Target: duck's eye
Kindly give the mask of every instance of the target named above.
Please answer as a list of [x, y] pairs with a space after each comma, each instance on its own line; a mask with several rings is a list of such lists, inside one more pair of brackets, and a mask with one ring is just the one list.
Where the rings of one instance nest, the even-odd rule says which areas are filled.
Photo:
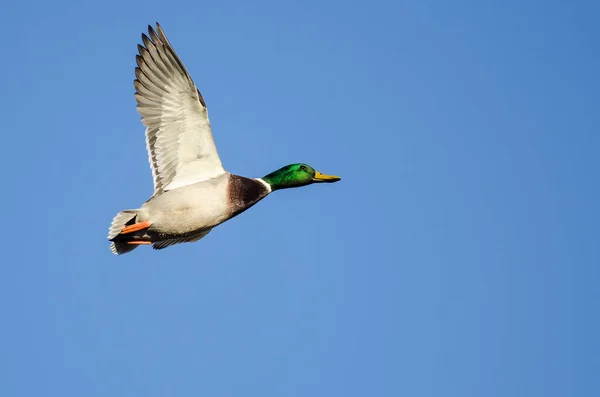
[[306, 166], [303, 165], [299, 168], [302, 170], [306, 170], [307, 169]]

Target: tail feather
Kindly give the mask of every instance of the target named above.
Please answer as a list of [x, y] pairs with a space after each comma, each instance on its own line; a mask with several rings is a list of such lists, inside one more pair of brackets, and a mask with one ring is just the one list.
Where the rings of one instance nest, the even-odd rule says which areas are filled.
[[[114, 217], [110, 227], [108, 235], [108, 239], [111, 240], [115, 239], [120, 233], [123, 228], [128, 225], [135, 223], [135, 219], [137, 214], [137, 210], [125, 210], [120, 212]], [[111, 252], [117, 255], [123, 254], [131, 251], [137, 247], [137, 245], [132, 245], [128, 244], [124, 241], [112, 241], [110, 247]]]
[[120, 241], [116, 241], [118, 242], [111, 242], [110, 247], [111, 252], [116, 255], [119, 255], [127, 253], [138, 247], [138, 245], [132, 245], [125, 243], [127, 242]]

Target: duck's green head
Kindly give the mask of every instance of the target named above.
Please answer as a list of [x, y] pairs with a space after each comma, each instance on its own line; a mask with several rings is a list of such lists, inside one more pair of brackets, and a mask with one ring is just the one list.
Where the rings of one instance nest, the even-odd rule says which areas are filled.
[[323, 182], [332, 183], [340, 180], [341, 178], [337, 176], [326, 175], [317, 171], [309, 165], [300, 163], [298, 164], [291, 164], [283, 167], [261, 178], [270, 185], [273, 190], [305, 186], [314, 183], [319, 183]]

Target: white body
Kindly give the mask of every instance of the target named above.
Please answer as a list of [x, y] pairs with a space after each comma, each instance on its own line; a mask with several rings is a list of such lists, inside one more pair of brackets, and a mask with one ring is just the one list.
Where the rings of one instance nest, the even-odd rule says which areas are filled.
[[229, 172], [215, 178], [185, 186], [180, 187], [174, 190], [166, 191], [147, 202], [137, 211], [137, 222], [149, 221], [151, 225], [149, 231], [157, 231], [164, 234], [173, 235], [181, 235], [197, 231], [200, 225], [204, 228], [211, 228], [227, 220], [230, 215], [227, 208], [227, 186], [229, 179]]

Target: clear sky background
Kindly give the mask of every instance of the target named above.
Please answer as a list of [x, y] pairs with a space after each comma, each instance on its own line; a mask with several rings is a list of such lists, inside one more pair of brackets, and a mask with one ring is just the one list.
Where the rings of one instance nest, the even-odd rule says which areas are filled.
[[[0, 396], [120, 397], [141, 396], [345, 396], [475, 397], [600, 396], [599, 245], [600, 3], [591, 1], [241, 1], [8, 1], [2, 2], [0, 96], [3, 175], [0, 284]], [[141, 205], [152, 192], [152, 181], [133, 93], [136, 46], [149, 23], [160, 22], [206, 99], [223, 165], [231, 172], [255, 178], [291, 162], [305, 162], [326, 173], [342, 175], [341, 183], [278, 192], [197, 243], [156, 251], [143, 247], [121, 258], [110, 254], [105, 234], [116, 211]]]

